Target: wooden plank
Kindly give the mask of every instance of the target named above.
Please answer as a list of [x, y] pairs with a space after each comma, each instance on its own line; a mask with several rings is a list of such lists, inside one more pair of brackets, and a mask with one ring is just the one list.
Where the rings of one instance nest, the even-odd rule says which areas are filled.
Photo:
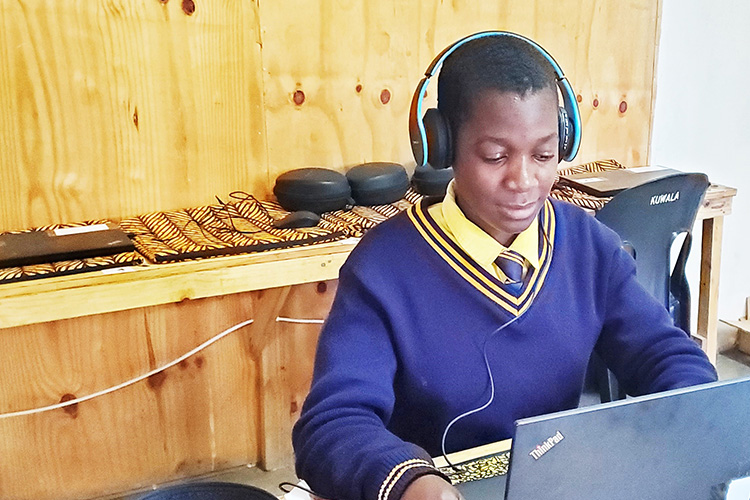
[[696, 216], [698, 220], [716, 217], [720, 217], [731, 214], [731, 211], [733, 199], [737, 192], [737, 189], [721, 185], [711, 184], [707, 190], [703, 201]]
[[718, 352], [718, 300], [722, 237], [723, 229], [723, 216], [703, 220], [701, 255], [699, 298], [696, 334], [702, 343], [702, 348], [711, 361], [715, 365]]
[[[315, 0], [281, 11], [268, 2], [261, 6], [261, 21], [263, 33], [270, 183], [282, 171], [309, 165], [325, 166], [342, 170], [358, 162], [387, 159], [413, 166], [407, 131], [408, 108], [412, 93], [429, 62], [443, 48], [459, 38], [476, 31], [492, 29], [510, 29], [534, 38], [556, 57], [580, 96], [584, 127], [584, 142], [576, 163], [612, 157], [628, 165], [645, 164], [648, 158], [659, 2], [641, 1], [603, 3], [590, 0], [567, 0], [555, 2], [410, 2], [399, 0], [383, 2], [347, 3], [334, 9], [328, 1]], [[429, 86], [427, 104], [434, 105], [435, 88]], [[387, 91], [388, 103], [379, 98]]]
[[308, 166], [322, 166], [343, 170], [347, 167], [366, 161], [412, 162], [408, 137], [407, 114], [412, 92], [423, 70], [417, 63], [418, 35], [414, 28], [417, 24], [419, 3], [406, 0], [389, 0], [374, 2], [331, 2], [323, 0], [296, 2], [294, 9], [282, 7], [277, 3], [265, 2], [260, 7], [263, 38], [264, 85], [266, 98], [266, 119], [268, 134], [269, 183], [286, 170]]
[[333, 280], [294, 286], [280, 305], [275, 328], [268, 327], [267, 334], [276, 336], [276, 341], [268, 342], [263, 351], [261, 373], [262, 394], [261, 409], [263, 434], [261, 438], [261, 467], [267, 470], [293, 465], [293, 454], [291, 436], [293, 426], [300, 414], [303, 402], [309, 390], [318, 338], [322, 326], [321, 321], [327, 318], [336, 290], [337, 282]]
[[220, 0], [191, 1], [195, 11], [185, 10], [180, 1], [132, 0], [97, 0], [81, 2], [49, 2], [42, 0], [21, 0], [0, 3], [0, 154], [0, 231], [96, 218], [119, 218], [155, 210], [189, 207], [209, 203], [233, 190], [260, 191], [266, 186], [266, 167], [261, 67], [257, 2], [227, 2]]
[[265, 196], [280, 171], [317, 164], [342, 169], [362, 161], [387, 160], [413, 165], [407, 134], [407, 114], [412, 92], [427, 64], [444, 46], [475, 30], [511, 29], [533, 37], [554, 54], [580, 95], [585, 137], [577, 163], [611, 156], [630, 166], [647, 162], [659, 2], [640, 0], [606, 3], [584, 0], [521, 3], [385, 1], [336, 4], [321, 0], [297, 3], [293, 9], [278, 3], [202, 1], [189, 16], [178, 2], [137, 1], [52, 2], [25, 0], [0, 5], [0, 135], [4, 153], [0, 161], [0, 228], [7, 229], [103, 217], [118, 218], [148, 211], [199, 205], [237, 188]]
[[139, 488], [162, 482], [257, 461], [259, 456], [260, 419], [258, 385], [259, 362], [248, 344], [265, 333], [253, 324], [230, 334], [173, 367], [134, 384], [70, 407], [8, 418], [8, 412], [37, 408], [104, 390], [169, 363], [233, 324], [252, 318], [263, 324], [263, 311], [255, 308], [255, 292], [244, 294], [8, 329], [0, 337], [0, 426], [0, 494], [2, 498], [43, 500], [85, 498]]
[[140, 267], [117, 274], [94, 273], [4, 285], [0, 287], [0, 328], [32, 324], [55, 320], [177, 302], [336, 278], [340, 267], [355, 244], [355, 239], [328, 244], [262, 253]]

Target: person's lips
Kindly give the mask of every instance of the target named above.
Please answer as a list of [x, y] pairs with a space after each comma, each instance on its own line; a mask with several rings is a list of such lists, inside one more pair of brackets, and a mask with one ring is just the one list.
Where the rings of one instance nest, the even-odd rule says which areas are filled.
[[500, 205], [500, 210], [512, 218], [521, 219], [532, 216], [536, 209], [536, 203], [532, 201], [530, 202], [517, 202]]

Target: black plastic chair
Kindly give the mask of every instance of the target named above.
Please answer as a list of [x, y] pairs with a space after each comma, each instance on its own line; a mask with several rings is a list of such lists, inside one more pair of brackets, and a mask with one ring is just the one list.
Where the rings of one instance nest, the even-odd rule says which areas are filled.
[[226, 482], [192, 482], [158, 489], [139, 498], [139, 500], [278, 500], [276, 496], [266, 491], [256, 487], [248, 485]]
[[[669, 310], [677, 326], [690, 335], [690, 292], [685, 273], [685, 267], [692, 240], [692, 230], [697, 213], [709, 184], [707, 176], [699, 173], [685, 173], [664, 177], [618, 193], [596, 214], [596, 218], [614, 230], [622, 238], [623, 246], [635, 259], [638, 282]], [[620, 389], [613, 375], [598, 356], [594, 354], [588, 368], [599, 391], [602, 402], [624, 398], [625, 394]], [[671, 248], [677, 236], [684, 233], [685, 237], [679, 251], [675, 264], [671, 266]]]

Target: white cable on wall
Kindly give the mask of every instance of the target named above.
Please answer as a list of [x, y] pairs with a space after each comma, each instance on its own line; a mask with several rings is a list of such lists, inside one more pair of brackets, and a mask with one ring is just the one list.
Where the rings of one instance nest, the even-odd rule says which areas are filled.
[[176, 359], [164, 365], [139, 376], [112, 387], [78, 398], [43, 407], [17, 411], [0, 414], [0, 419], [33, 414], [59, 409], [93, 399], [100, 396], [108, 394], [146, 379], [171, 367], [179, 363], [204, 349], [229, 334], [252, 323], [254, 319], [249, 319], [233, 326], [225, 330], [204, 342], [192, 350]]
[[325, 320], [321, 319], [302, 319], [294, 318], [280, 317], [280, 316], [276, 318], [276, 322], [285, 322], [303, 324], [323, 324]]

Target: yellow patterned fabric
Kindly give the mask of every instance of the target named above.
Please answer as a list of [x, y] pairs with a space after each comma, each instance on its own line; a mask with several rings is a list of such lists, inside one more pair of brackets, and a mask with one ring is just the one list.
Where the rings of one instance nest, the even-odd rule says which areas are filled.
[[[36, 279], [54, 276], [59, 276], [126, 266], [135, 265], [142, 263], [141, 257], [135, 252], [125, 252], [107, 256], [61, 261], [25, 266], [0, 268], [0, 283], [6, 283]], [[17, 231], [13, 233], [19, 233], [31, 231], [53, 231], [59, 229], [105, 224], [111, 225], [112, 221], [104, 220], [94, 220], [84, 222], [49, 225], [23, 231]]]
[[274, 201], [260, 201], [251, 195], [243, 192], [231, 193], [229, 201], [207, 206], [161, 212], [154, 212], [122, 220], [120, 226], [131, 236], [138, 251], [152, 262], [158, 263], [222, 255], [226, 255], [292, 247], [339, 240], [350, 237], [357, 237], [384, 220], [411, 206], [422, 197], [411, 190], [403, 199], [388, 205], [376, 206], [356, 206], [351, 209], [324, 213], [317, 227], [286, 229], [274, 228], [274, 222], [290, 214]]
[[454, 485], [467, 482], [490, 478], [507, 474], [510, 460], [510, 452], [505, 452], [500, 454], [487, 457], [456, 465], [455, 468], [449, 466], [440, 468], [440, 471], [446, 475]]
[[[423, 196], [410, 189], [402, 199], [390, 204], [375, 206], [355, 206], [350, 209], [324, 213], [318, 226], [310, 228], [280, 229], [273, 227], [273, 222], [290, 214], [274, 201], [260, 201], [248, 193], [236, 192], [231, 194], [229, 201], [200, 207], [162, 212], [153, 212], [123, 220], [119, 225], [134, 241], [137, 252], [128, 252], [104, 257], [97, 257], [20, 267], [0, 268], [0, 283], [28, 280], [138, 264], [143, 262], [142, 256], [156, 263], [267, 250], [312, 244], [362, 236], [367, 230], [419, 202]], [[611, 198], [597, 198], [555, 182], [550, 197], [593, 210], [599, 210]], [[626, 168], [615, 160], [601, 160], [559, 170], [560, 173], [592, 172]], [[30, 230], [51, 230], [112, 222], [105, 220], [95, 220], [76, 223], [57, 224], [36, 228]]]
[[566, 175], [587, 172], [599, 172], [603, 171], [621, 169], [625, 167], [613, 159], [601, 160], [558, 170], [558, 179], [555, 183], [551, 192], [551, 197], [558, 200], [565, 201], [584, 208], [596, 211], [602, 208], [612, 197], [596, 197], [559, 183], [559, 175]]

